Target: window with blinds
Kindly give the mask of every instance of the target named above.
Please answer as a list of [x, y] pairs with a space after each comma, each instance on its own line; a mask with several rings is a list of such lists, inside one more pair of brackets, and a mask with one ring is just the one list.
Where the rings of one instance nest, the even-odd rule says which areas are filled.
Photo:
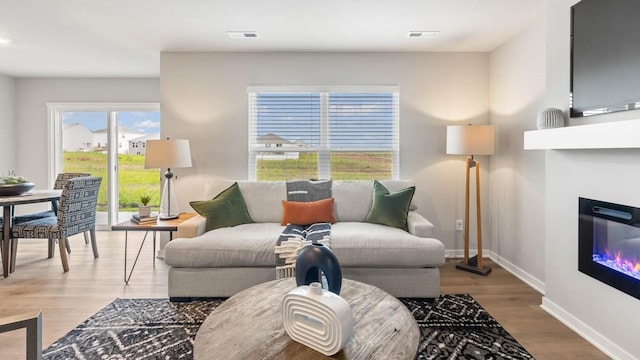
[[399, 131], [398, 92], [386, 89], [366, 89], [358, 91], [287, 91], [260, 88], [249, 92], [249, 171], [251, 180], [280, 180], [306, 178], [345, 180], [389, 179], [398, 177], [399, 142]]

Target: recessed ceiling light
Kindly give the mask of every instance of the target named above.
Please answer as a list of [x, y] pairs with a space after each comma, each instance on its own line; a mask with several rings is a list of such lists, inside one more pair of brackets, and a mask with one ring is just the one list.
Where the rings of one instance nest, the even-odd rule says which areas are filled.
[[439, 33], [439, 31], [410, 31], [408, 35], [408, 38], [435, 38]]
[[256, 31], [226, 31], [227, 35], [232, 38], [258, 38], [258, 35]]
[[13, 41], [11, 39], [5, 38], [1, 38], [0, 36], [0, 44], [9, 44]]

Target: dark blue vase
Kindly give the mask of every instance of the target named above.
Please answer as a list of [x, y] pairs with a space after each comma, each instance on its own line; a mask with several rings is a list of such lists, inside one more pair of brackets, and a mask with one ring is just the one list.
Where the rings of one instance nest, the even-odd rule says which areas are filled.
[[342, 275], [340, 266], [336, 257], [330, 249], [322, 244], [317, 243], [313, 243], [302, 248], [297, 256], [296, 265], [296, 280], [297, 286], [308, 285], [314, 282], [318, 282], [322, 284], [320, 277], [322, 271], [327, 281], [329, 291], [339, 295], [342, 283]]

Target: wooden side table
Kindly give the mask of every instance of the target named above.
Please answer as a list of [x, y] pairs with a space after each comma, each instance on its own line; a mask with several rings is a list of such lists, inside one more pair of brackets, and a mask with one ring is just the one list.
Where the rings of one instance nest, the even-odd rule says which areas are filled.
[[[154, 267], [155, 265], [156, 241], [156, 232], [169, 232], [169, 241], [172, 241], [173, 232], [178, 230], [178, 226], [185, 221], [195, 216], [195, 213], [181, 213], [178, 218], [169, 220], [158, 220], [154, 223], [146, 224], [139, 224], [135, 223], [130, 220], [111, 226], [111, 231], [125, 231], [125, 243], [124, 266], [124, 281], [127, 285], [136, 266], [136, 265], [143, 246], [149, 233], [152, 232], [153, 240], [153, 251]], [[144, 231], [145, 233], [143, 240], [139, 248], [135, 259], [131, 269], [127, 277], [127, 258], [128, 236], [128, 231]]]

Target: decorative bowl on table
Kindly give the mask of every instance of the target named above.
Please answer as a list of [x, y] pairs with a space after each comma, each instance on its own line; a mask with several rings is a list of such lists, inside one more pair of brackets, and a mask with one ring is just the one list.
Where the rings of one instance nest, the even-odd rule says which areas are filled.
[[33, 188], [35, 184], [31, 182], [23, 182], [25, 183], [9, 184], [0, 184], [0, 196], [17, 196], [27, 192]]

